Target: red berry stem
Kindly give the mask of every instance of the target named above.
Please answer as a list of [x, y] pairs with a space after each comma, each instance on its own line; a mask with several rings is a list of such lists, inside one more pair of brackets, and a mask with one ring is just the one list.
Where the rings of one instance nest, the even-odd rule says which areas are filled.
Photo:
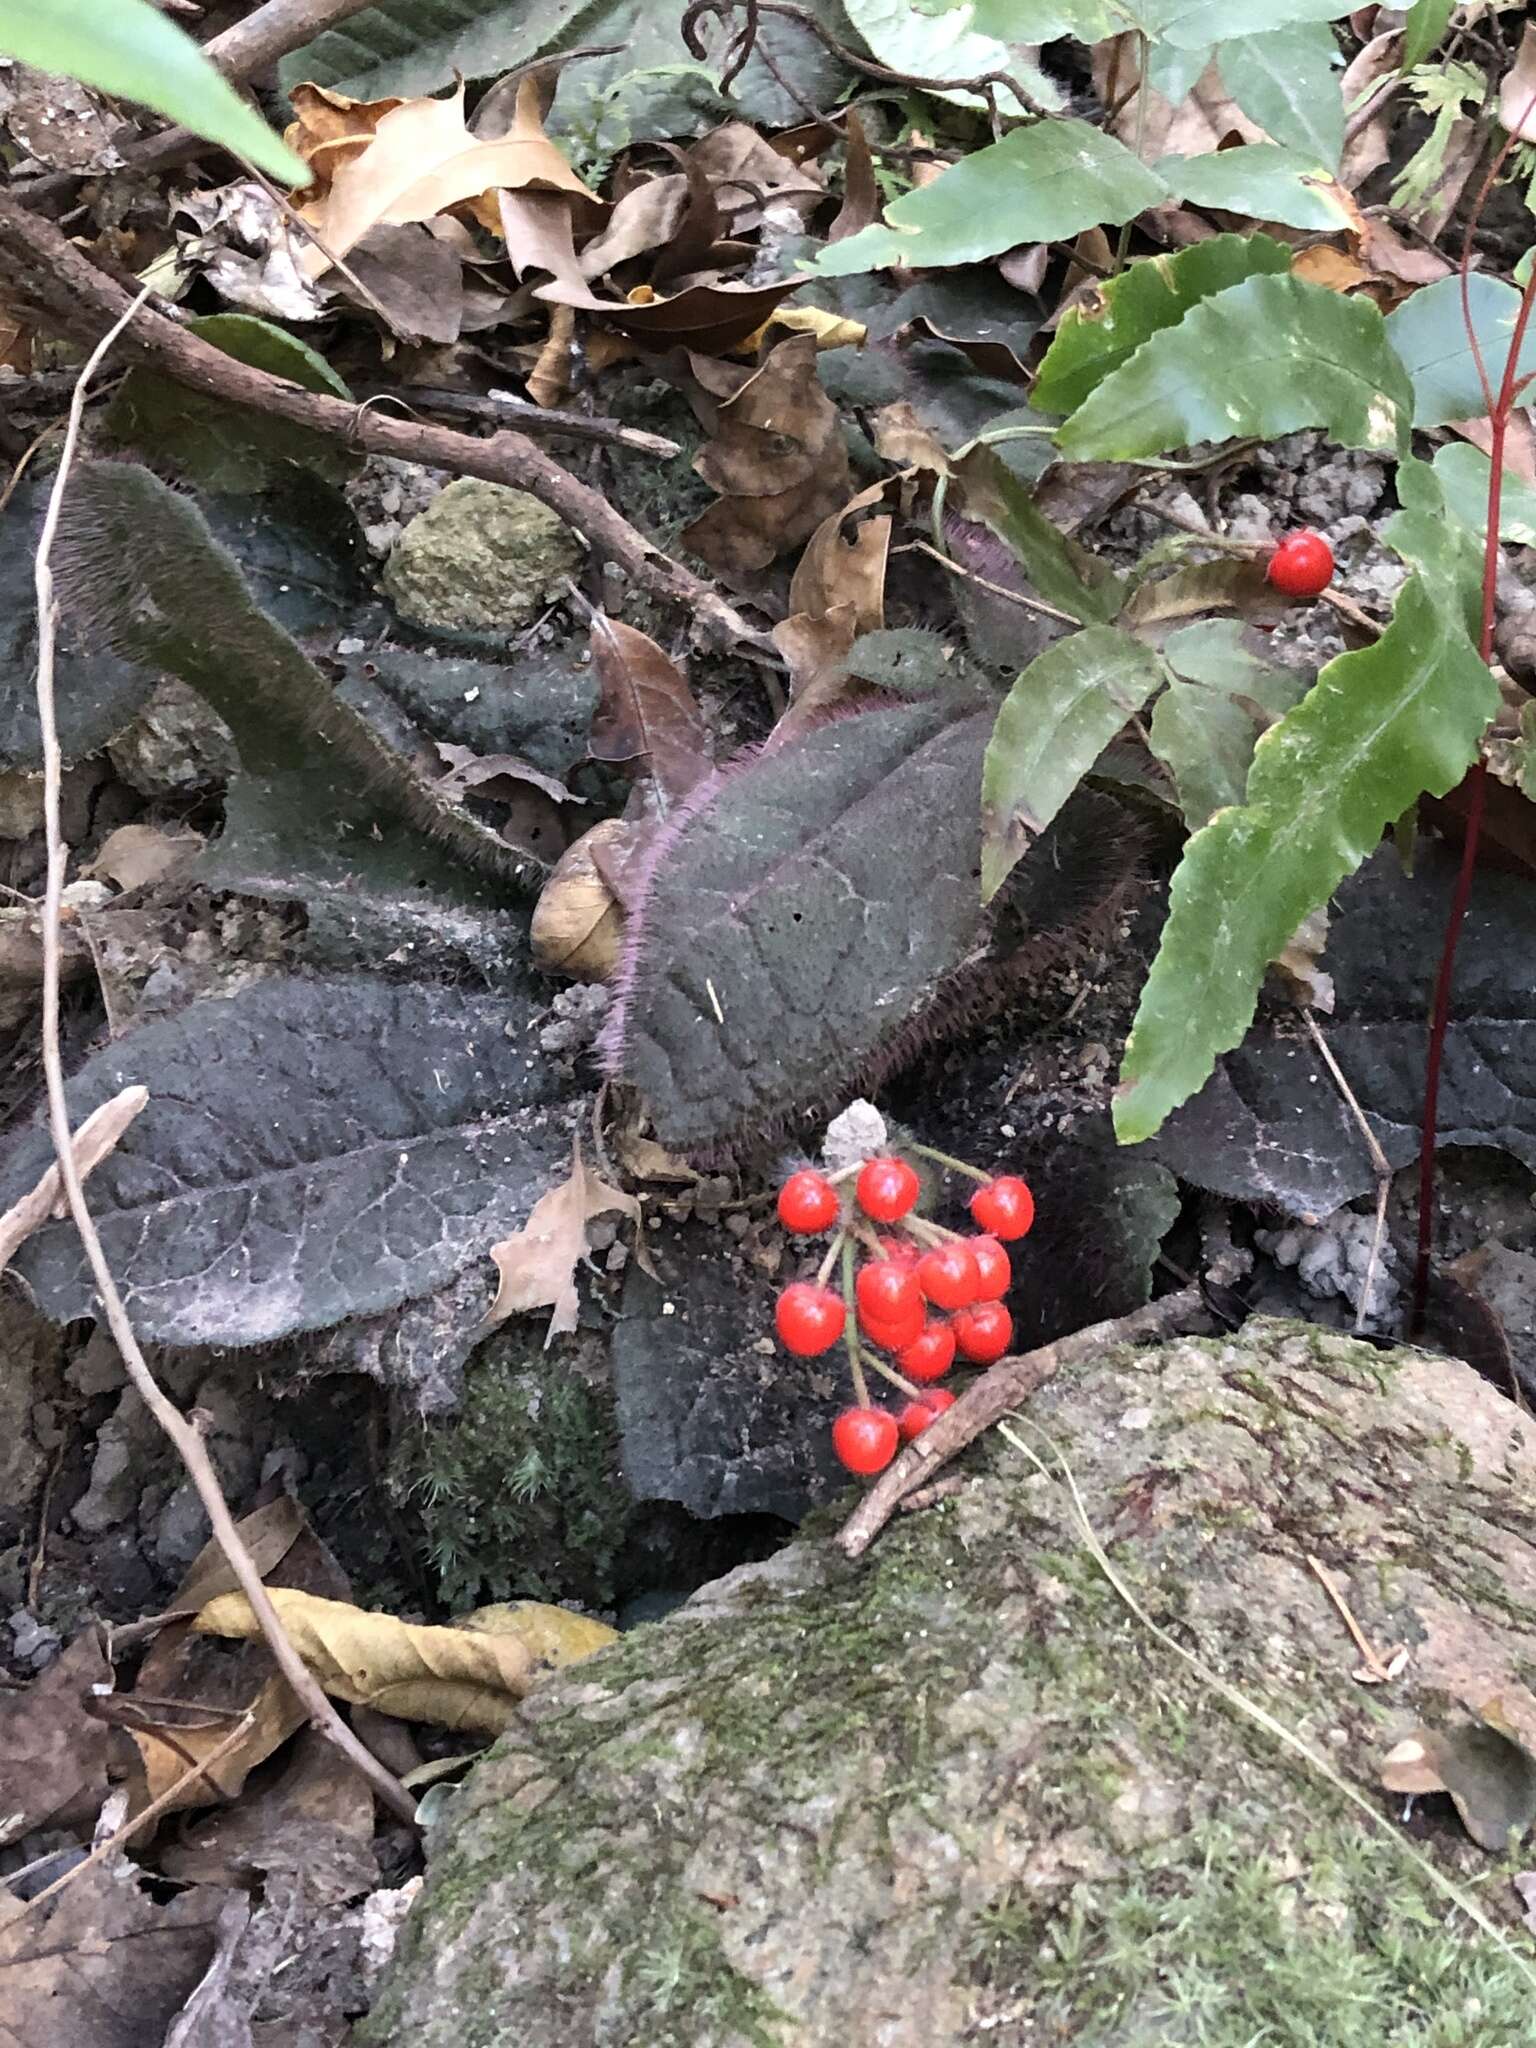
[[818, 1287], [826, 1285], [834, 1265], [838, 1259], [848, 1234], [846, 1227], [840, 1227], [835, 1234], [818, 1270], [816, 1280]]
[[851, 1234], [845, 1231], [841, 1235], [841, 1272], [842, 1290], [847, 1310], [844, 1334], [856, 1404], [863, 1409], [870, 1406], [868, 1387], [863, 1368], [857, 1330], [854, 1282], [854, 1247]]
[[911, 1151], [947, 1169], [958, 1173], [982, 1184], [988, 1183], [993, 1177], [991, 1173], [979, 1169], [964, 1160], [931, 1147], [913, 1142], [908, 1146]]
[[910, 1216], [902, 1219], [902, 1225], [919, 1241], [930, 1245], [962, 1239], [963, 1233], [925, 1218]]
[[875, 1352], [867, 1354], [866, 1362], [876, 1373], [913, 1399], [924, 1400], [930, 1390], [920, 1389], [892, 1367], [886, 1364]]

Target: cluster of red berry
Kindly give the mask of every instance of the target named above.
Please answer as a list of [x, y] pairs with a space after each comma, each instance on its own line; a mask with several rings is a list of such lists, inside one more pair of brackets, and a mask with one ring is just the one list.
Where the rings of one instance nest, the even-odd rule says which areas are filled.
[[[956, 1397], [932, 1385], [959, 1359], [988, 1366], [1007, 1352], [1014, 1328], [1004, 1301], [1013, 1274], [1004, 1242], [1024, 1237], [1034, 1221], [1034, 1201], [1026, 1182], [1014, 1176], [990, 1177], [942, 1155], [930, 1155], [980, 1181], [968, 1206], [979, 1233], [964, 1236], [913, 1214], [920, 1191], [919, 1175], [905, 1158], [878, 1156], [829, 1176], [808, 1168], [791, 1173], [778, 1194], [778, 1217], [787, 1230], [806, 1235], [837, 1231], [816, 1279], [790, 1282], [777, 1299], [775, 1325], [781, 1343], [799, 1357], [817, 1356], [844, 1338], [857, 1402], [837, 1417], [832, 1432], [835, 1454], [850, 1472], [872, 1476], [891, 1462], [900, 1441], [915, 1439]], [[897, 1415], [870, 1402], [863, 1367], [867, 1364], [909, 1398]], [[853, 1179], [853, 1202], [846, 1213], [836, 1182]], [[827, 1283], [841, 1254], [841, 1292]], [[872, 1254], [855, 1272], [854, 1242]], [[895, 1234], [877, 1236], [874, 1226], [895, 1226]]]

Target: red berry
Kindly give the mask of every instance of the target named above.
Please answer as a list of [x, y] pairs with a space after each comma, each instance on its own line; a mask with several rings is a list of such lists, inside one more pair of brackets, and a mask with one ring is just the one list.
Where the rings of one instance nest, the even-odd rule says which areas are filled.
[[894, 1260], [879, 1260], [865, 1264], [856, 1275], [855, 1290], [861, 1318], [887, 1324], [904, 1322], [916, 1310], [921, 1312], [922, 1296], [914, 1271]]
[[954, 1318], [953, 1326], [957, 1348], [961, 1356], [975, 1363], [991, 1364], [1007, 1351], [1013, 1337], [1013, 1322], [1010, 1313], [1000, 1302], [987, 1301], [963, 1311]]
[[914, 1340], [899, 1351], [897, 1362], [900, 1370], [907, 1378], [922, 1383], [938, 1380], [950, 1369], [955, 1357], [956, 1343], [952, 1327], [946, 1322], [928, 1323]]
[[908, 1162], [897, 1157], [881, 1157], [867, 1160], [856, 1180], [857, 1200], [866, 1213], [877, 1222], [892, 1223], [912, 1211], [920, 1191], [919, 1177]]
[[1282, 540], [1269, 560], [1266, 572], [1269, 583], [1286, 596], [1297, 598], [1315, 597], [1327, 586], [1333, 576], [1334, 558], [1330, 544], [1323, 536], [1312, 530], [1299, 530]]
[[824, 1176], [812, 1169], [803, 1169], [790, 1175], [780, 1190], [777, 1203], [778, 1220], [787, 1229], [798, 1234], [812, 1234], [824, 1231], [837, 1221], [841, 1209], [836, 1192]]
[[1014, 1240], [1027, 1234], [1033, 1224], [1035, 1212], [1034, 1200], [1028, 1185], [1017, 1176], [1001, 1176], [978, 1188], [970, 1202], [970, 1213], [982, 1230], [1001, 1240]]
[[809, 1282], [798, 1281], [789, 1284], [778, 1297], [775, 1309], [775, 1326], [781, 1342], [795, 1355], [810, 1357], [825, 1351], [842, 1335], [846, 1320], [845, 1305], [840, 1295]]
[[866, 1477], [881, 1472], [891, 1461], [898, 1447], [899, 1433], [896, 1419], [884, 1410], [856, 1407], [845, 1410], [834, 1420], [832, 1438], [835, 1454], [848, 1471]]
[[976, 1260], [968, 1245], [951, 1239], [926, 1252], [916, 1265], [916, 1278], [923, 1293], [935, 1306], [948, 1310], [963, 1308], [978, 1299], [979, 1277]]
[[894, 1353], [900, 1352], [917, 1340], [924, 1328], [923, 1308], [920, 1304], [908, 1314], [891, 1320], [868, 1317], [861, 1308], [858, 1314], [858, 1324], [863, 1335], [879, 1348]]
[[910, 1443], [936, 1419], [937, 1414], [954, 1404], [955, 1396], [946, 1390], [936, 1389], [921, 1400], [909, 1401], [902, 1410], [898, 1422], [901, 1438]]
[[978, 1270], [979, 1282], [976, 1299], [981, 1300], [996, 1300], [1005, 1297], [1012, 1280], [1011, 1262], [1008, 1253], [995, 1237], [983, 1235], [970, 1238], [969, 1245]]

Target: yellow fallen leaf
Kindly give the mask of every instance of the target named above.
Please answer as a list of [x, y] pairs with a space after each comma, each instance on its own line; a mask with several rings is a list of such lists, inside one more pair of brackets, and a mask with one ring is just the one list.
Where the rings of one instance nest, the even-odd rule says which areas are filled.
[[574, 1144], [571, 1174], [539, 1198], [523, 1227], [490, 1249], [500, 1277], [498, 1291], [485, 1317], [488, 1328], [515, 1314], [549, 1306], [552, 1310], [545, 1341], [576, 1328], [579, 1308], [574, 1269], [587, 1251], [586, 1225], [595, 1216], [616, 1209], [638, 1221], [639, 1202], [586, 1169], [578, 1141]]
[[551, 1671], [582, 1660], [616, 1639], [616, 1631], [607, 1625], [558, 1606], [534, 1602], [492, 1603], [455, 1620], [453, 1628], [495, 1636], [511, 1636], [520, 1640], [541, 1667]]
[[[317, 277], [377, 225], [428, 221], [450, 208], [504, 188], [560, 190], [588, 198], [594, 196], [542, 130], [536, 86], [530, 76], [519, 93], [515, 118], [507, 135], [494, 139], [478, 139], [465, 125], [463, 83], [450, 98], [409, 100], [383, 114], [366, 146], [335, 166], [329, 191], [300, 210], [330, 254], [311, 246], [301, 260], [307, 275]], [[494, 206], [487, 217], [500, 220]]]
[[792, 332], [813, 334], [819, 351], [848, 346], [861, 346], [868, 336], [865, 324], [817, 307], [776, 308], [748, 340], [738, 345], [736, 354], [754, 350], [768, 330], [779, 328]]
[[[328, 1695], [398, 1718], [431, 1722], [452, 1729], [496, 1736], [511, 1724], [519, 1700], [547, 1674], [592, 1653], [616, 1637], [614, 1630], [529, 1603], [516, 1627], [506, 1625], [494, 1633], [466, 1626], [438, 1627], [416, 1624], [289, 1589], [272, 1588], [272, 1600], [296, 1650]], [[200, 1633], [248, 1639], [260, 1632], [244, 1594], [229, 1594], [209, 1602], [192, 1624]]]

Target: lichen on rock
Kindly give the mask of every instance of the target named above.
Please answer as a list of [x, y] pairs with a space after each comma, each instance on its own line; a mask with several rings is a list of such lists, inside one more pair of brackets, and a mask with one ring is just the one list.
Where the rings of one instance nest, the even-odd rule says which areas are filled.
[[[1467, 1719], [1496, 1697], [1503, 1726], [1536, 1748], [1536, 1455], [1522, 1414], [1458, 1362], [1372, 1348], [1300, 1325], [1255, 1322], [1236, 1336], [1104, 1355], [1048, 1385], [1019, 1429], [1071, 1468], [1088, 1520], [1153, 1627], [1130, 1607], [1086, 1547], [1068, 1489], [999, 1435], [980, 1450], [958, 1496], [890, 1527], [858, 1567], [812, 1531], [766, 1564], [744, 1567], [536, 1695], [433, 1833], [427, 1887], [362, 2039], [372, 2048], [828, 2048], [1070, 2043], [1077, 2048], [1243, 2048], [1263, 2040], [1307, 2048], [1512, 2048], [1528, 2039], [1535, 1968], [1499, 1867], [1431, 1806], [1412, 1843], [1376, 1772], [1400, 1735]], [[1410, 1648], [1408, 1668], [1389, 1688], [1357, 1683], [1358, 1656], [1307, 1559], [1328, 1564], [1371, 1640]], [[1503, 1948], [1448, 1901], [1423, 1858], [1516, 1930]], [[1254, 1702], [1308, 1746], [1311, 1763], [1231, 1704], [1212, 1677]], [[1376, 1827], [1329, 1774], [1354, 1788], [1380, 1818]]]
[[578, 539], [553, 511], [526, 492], [476, 479], [462, 478], [447, 485], [427, 509], [412, 520], [394, 546], [383, 574], [384, 587], [404, 616], [420, 626], [451, 632], [492, 632], [526, 625], [555, 594], [582, 559]]

